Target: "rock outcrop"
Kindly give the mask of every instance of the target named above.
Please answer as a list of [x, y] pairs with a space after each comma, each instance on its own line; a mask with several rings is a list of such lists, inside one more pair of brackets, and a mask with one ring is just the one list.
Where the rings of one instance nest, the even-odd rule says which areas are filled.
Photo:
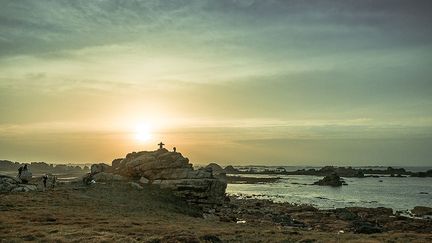
[[211, 163], [205, 167], [207, 169], [212, 171], [213, 175], [225, 174], [226, 173], [223, 168], [219, 165], [215, 163]]
[[155, 151], [145, 151], [129, 153], [124, 159], [117, 159], [113, 161], [112, 166], [101, 164], [93, 165], [91, 176], [96, 180], [98, 174], [103, 173], [121, 176], [129, 180], [139, 182], [142, 184], [151, 184], [170, 189], [177, 195], [192, 203], [203, 204], [218, 204], [222, 202], [225, 196], [225, 190], [227, 185], [225, 173], [214, 172], [212, 167], [195, 170], [189, 162], [188, 158], [183, 157], [181, 153], [175, 152], [171, 152], [163, 148]]
[[224, 170], [226, 174], [236, 174], [240, 172], [239, 170], [230, 165], [228, 166], [226, 166]]
[[314, 182], [314, 185], [326, 186], [330, 186], [337, 187], [344, 185], [348, 185], [335, 173], [332, 174], [327, 176], [326, 176], [322, 179], [316, 182]]
[[0, 193], [17, 192], [23, 192], [34, 191], [38, 190], [36, 185], [26, 184], [22, 184], [22, 181], [16, 178], [11, 177], [3, 175], [0, 175]]
[[32, 179], [32, 172], [31, 172], [28, 170], [23, 170], [21, 173], [21, 175], [19, 177], [20, 180], [25, 184]]
[[95, 174], [91, 177], [96, 181], [101, 182], [123, 181], [127, 180], [126, 179], [126, 178], [120, 175], [115, 174], [111, 173], [104, 172], [100, 172]]
[[91, 165], [91, 173], [94, 174], [102, 172], [111, 172], [111, 166], [108, 165], [103, 163], [98, 163], [100, 164], [95, 164]]
[[421, 206], [417, 206], [415, 207], [411, 210], [411, 214], [412, 213], [416, 216], [420, 217], [427, 216], [432, 216], [432, 209], [431, 207]]
[[425, 172], [420, 172], [412, 173], [411, 176], [414, 177], [432, 177], [432, 169], [430, 170], [429, 170]]

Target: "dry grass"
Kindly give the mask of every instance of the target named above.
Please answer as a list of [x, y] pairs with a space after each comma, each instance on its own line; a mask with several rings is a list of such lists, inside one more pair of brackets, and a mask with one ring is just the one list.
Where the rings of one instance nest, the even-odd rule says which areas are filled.
[[63, 186], [52, 191], [25, 193], [4, 194], [0, 195], [0, 242], [11, 242], [35, 241], [44, 242], [215, 242], [218, 238], [225, 242], [432, 242], [432, 234], [413, 234], [389, 233], [372, 235], [338, 234], [334, 232], [326, 232], [277, 226], [273, 224], [264, 225], [240, 224], [205, 219], [196, 216], [200, 214], [199, 209], [188, 206], [183, 202], [166, 191], [156, 189], [148, 186], [142, 191], [137, 191], [123, 184], [99, 185], [88, 188], [69, 186]]

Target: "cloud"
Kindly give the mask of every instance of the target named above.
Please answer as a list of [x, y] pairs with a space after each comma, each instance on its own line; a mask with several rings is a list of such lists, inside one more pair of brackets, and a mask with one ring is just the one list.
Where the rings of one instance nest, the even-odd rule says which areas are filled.
[[101, 124], [106, 121], [124, 122], [128, 119], [136, 121], [152, 114], [160, 121], [177, 122], [179, 129], [205, 134], [207, 141], [226, 141], [234, 152], [235, 148], [248, 150], [247, 142], [240, 143], [232, 137], [244, 140], [304, 138], [338, 138], [381, 139], [406, 137], [414, 140], [429, 133], [432, 114], [431, 50], [432, 30], [428, 25], [432, 20], [430, 1], [409, 2], [400, 0], [365, 1], [337, 0], [304, 1], [296, 0], [282, 0], [260, 1], [249, 0], [143, 1], [139, 0], [59, 1], [4, 0], [0, 12], [0, 128], [12, 134], [16, 129], [46, 131], [51, 126], [60, 131], [88, 129], [87, 123]]
[[[432, 7], [429, 1], [418, 1], [408, 4], [404, 1], [338, 1], [181, 1], [116, 1], [112, 0], [100, 1], [19, 1], [4, 1], [0, 16], [0, 25], [2, 29], [0, 55], [34, 54], [79, 49], [84, 47], [129, 42], [133, 40], [141, 42], [145, 45], [154, 45], [154, 40], [175, 45], [190, 43], [198, 46], [206, 43], [223, 42], [225, 47], [232, 46], [238, 48], [244, 46], [249, 49], [261, 49], [265, 52], [269, 50], [268, 45], [273, 43], [272, 47], [287, 47], [292, 46], [291, 51], [296, 48], [317, 46], [335, 49], [339, 48], [352, 49], [357, 47], [370, 48], [400, 46], [426, 45], [430, 43], [432, 32], [424, 23], [432, 22], [429, 12]], [[260, 36], [260, 32], [265, 32], [266, 36]]]

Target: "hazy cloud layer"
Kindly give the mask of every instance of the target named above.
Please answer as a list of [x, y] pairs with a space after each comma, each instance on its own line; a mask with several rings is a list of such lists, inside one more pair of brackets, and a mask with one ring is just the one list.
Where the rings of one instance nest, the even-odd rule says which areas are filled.
[[[135, 123], [146, 122], [155, 124], [155, 138], [184, 144], [185, 153], [191, 153], [194, 159], [201, 161], [219, 160], [225, 161], [280, 163], [317, 163], [328, 160], [354, 162], [408, 163], [410, 155], [415, 164], [429, 165], [431, 156], [427, 148], [432, 146], [432, 27], [432, 1], [372, 0], [361, 1], [337, 0], [304, 1], [296, 0], [145, 1], [107, 0], [91, 1], [3, 0], [0, 14], [0, 157], [29, 159], [34, 155], [39, 159], [56, 160], [110, 160], [140, 146], [130, 140], [130, 131]], [[95, 154], [86, 153], [76, 138], [84, 134], [93, 134], [84, 147], [95, 148]], [[204, 140], [209, 148], [226, 151], [223, 156], [215, 152], [203, 153], [194, 147]], [[65, 140], [65, 148], [54, 154], [50, 149], [58, 140]], [[116, 141], [123, 141], [110, 154], [103, 148], [116, 146]], [[24, 157], [19, 151], [26, 148], [33, 151]], [[299, 139], [300, 145], [292, 145]]]

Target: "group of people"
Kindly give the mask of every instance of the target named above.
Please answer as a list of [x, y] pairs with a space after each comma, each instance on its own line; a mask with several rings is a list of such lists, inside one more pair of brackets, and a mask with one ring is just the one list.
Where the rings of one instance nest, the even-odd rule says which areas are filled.
[[28, 169], [27, 165], [26, 165], [19, 167], [18, 172], [18, 177], [21, 177], [22, 172], [24, 171], [28, 171]]
[[[43, 180], [44, 188], [47, 188], [47, 184], [48, 176], [46, 173], [42, 178]], [[54, 188], [56, 183], [56, 178], [57, 180], [56, 176], [52, 176], [51, 187]]]
[[[24, 176], [22, 175], [29, 171], [28, 168], [27, 164], [23, 166], [20, 166], [18, 169], [18, 177], [24, 184], [28, 183], [28, 176]], [[42, 176], [42, 180], [44, 188], [45, 190], [47, 187], [47, 183], [49, 178], [47, 173]], [[57, 180], [56, 176], [52, 176], [51, 179], [51, 187], [54, 188]], [[31, 174], [30, 172], [30, 176], [31, 178]]]

